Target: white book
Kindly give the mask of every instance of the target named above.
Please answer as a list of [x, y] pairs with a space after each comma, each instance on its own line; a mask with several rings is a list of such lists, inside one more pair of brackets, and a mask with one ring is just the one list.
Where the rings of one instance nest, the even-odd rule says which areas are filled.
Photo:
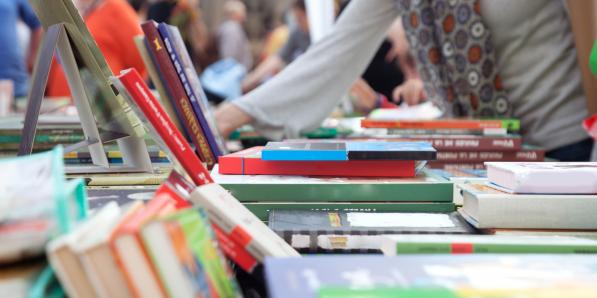
[[463, 207], [459, 210], [462, 216], [470, 223], [477, 228], [486, 229], [564, 229], [593, 230], [597, 229], [597, 221], [594, 216], [597, 212], [597, 195], [562, 195], [512, 194], [502, 191], [481, 183], [462, 184], [464, 202]]
[[112, 222], [118, 215], [120, 211], [119, 207], [115, 202], [111, 202], [98, 211], [87, 220], [76, 226], [74, 230], [51, 241], [46, 248], [50, 263], [54, 269], [58, 278], [63, 286], [69, 297], [98, 297], [90, 279], [86, 272], [82, 263], [77, 253], [77, 247], [85, 236], [93, 232], [97, 229]]
[[597, 194], [597, 162], [487, 162], [487, 175], [489, 181], [513, 193], [542, 194]]
[[132, 293], [129, 289], [124, 276], [119, 267], [110, 247], [110, 238], [115, 227], [144, 205], [140, 200], [124, 205], [118, 215], [113, 220], [95, 228], [93, 232], [82, 238], [76, 248], [77, 253], [90, 280], [95, 291], [100, 298], [120, 297], [132, 297]]
[[261, 221], [226, 190], [219, 185], [213, 183], [197, 187], [195, 191], [191, 194], [191, 201], [195, 204], [205, 209], [209, 216], [210, 220], [214, 223], [227, 234], [236, 233], [243, 236], [247, 242], [244, 246], [247, 251], [261, 263], [267, 256], [276, 257], [289, 257], [300, 256], [298, 252], [295, 250]]

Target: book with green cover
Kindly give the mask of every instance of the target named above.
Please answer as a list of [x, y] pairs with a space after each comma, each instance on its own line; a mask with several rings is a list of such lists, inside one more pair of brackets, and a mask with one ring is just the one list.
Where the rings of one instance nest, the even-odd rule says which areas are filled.
[[439, 237], [432, 235], [387, 235], [383, 241], [382, 250], [385, 255], [392, 256], [404, 254], [459, 254], [482, 253], [566, 253], [597, 253], [597, 241], [586, 239], [570, 237], [546, 236], [500, 236], [478, 235], [446, 235]]
[[440, 203], [408, 202], [401, 202], [397, 203], [393, 202], [384, 203], [380, 202], [365, 202], [361, 203], [347, 202], [244, 202], [243, 205], [256, 215], [261, 221], [268, 221], [269, 213], [272, 210], [299, 210], [322, 211], [360, 212], [408, 212], [431, 213], [445, 213], [454, 212], [456, 209], [454, 204], [450, 202]]
[[195, 255], [199, 257], [200, 261], [204, 264], [206, 272], [217, 289], [220, 297], [233, 297], [238, 296], [238, 286], [225, 259], [223, 254], [219, 250], [215, 241], [213, 231], [211, 230], [210, 223], [204, 211], [189, 209], [171, 217], [177, 220], [183, 229], [187, 239], [187, 243]]
[[216, 183], [220, 184], [242, 202], [447, 202], [452, 202], [453, 190], [453, 184], [446, 179], [433, 174], [426, 170], [421, 171], [415, 178], [403, 179], [351, 178], [322, 178], [295, 176], [249, 175], [220, 175], [216, 166], [212, 172], [212, 177]]

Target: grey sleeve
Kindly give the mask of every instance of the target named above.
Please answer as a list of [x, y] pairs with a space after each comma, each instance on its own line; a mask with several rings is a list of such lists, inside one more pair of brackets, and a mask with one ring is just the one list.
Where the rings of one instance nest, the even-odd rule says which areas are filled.
[[229, 25], [225, 25], [220, 28], [218, 36], [219, 39], [218, 44], [219, 49], [221, 58], [230, 58], [234, 59], [238, 61], [242, 61], [243, 33], [238, 31], [234, 26]]
[[308, 51], [297, 59], [270, 81], [245, 96], [233, 101], [235, 105], [250, 115], [255, 119], [254, 127], [265, 136], [272, 139], [291, 138], [297, 137], [303, 132], [316, 129], [340, 101], [343, 95], [364, 70], [387, 33], [388, 28], [398, 15], [394, 0], [353, 0], [340, 17], [331, 33], [325, 38], [310, 47]]

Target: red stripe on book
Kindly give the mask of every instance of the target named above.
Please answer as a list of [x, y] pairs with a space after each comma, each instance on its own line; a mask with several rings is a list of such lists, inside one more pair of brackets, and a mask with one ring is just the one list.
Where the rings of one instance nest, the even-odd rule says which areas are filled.
[[219, 246], [227, 257], [230, 259], [245, 271], [251, 273], [258, 263], [256, 259], [247, 252], [243, 247], [236, 243], [224, 232], [216, 225], [212, 224], [215, 236], [219, 244]]
[[471, 243], [452, 243], [451, 246], [451, 253], [454, 254], [468, 254], [473, 253], [473, 244]]

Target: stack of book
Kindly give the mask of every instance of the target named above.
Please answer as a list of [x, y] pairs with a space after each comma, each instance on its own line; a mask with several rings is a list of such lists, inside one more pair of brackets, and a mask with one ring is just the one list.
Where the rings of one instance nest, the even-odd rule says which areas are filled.
[[423, 141], [430, 142], [438, 151], [436, 160], [429, 163], [429, 167], [441, 169], [484, 169], [484, 162], [491, 161], [544, 161], [544, 150], [522, 144], [521, 137], [517, 134], [520, 129], [520, 122], [514, 119], [500, 120], [458, 119], [426, 120], [381, 120], [373, 118], [362, 119], [362, 128], [371, 129], [371, 133], [365, 133], [364, 136], [391, 141]]
[[275, 209], [296, 210], [394, 212], [451, 212], [455, 209], [452, 200], [452, 183], [425, 170], [418, 171], [426, 160], [434, 159], [436, 152], [428, 143], [356, 142], [303, 142], [293, 141], [291, 142], [271, 142], [264, 148], [255, 148], [222, 157], [218, 168], [212, 171], [213, 180], [228, 190], [263, 221], [267, 221], [269, 212]]
[[466, 220], [474, 226], [490, 234], [542, 235], [597, 236], [597, 223], [594, 219], [594, 215], [597, 210], [597, 163], [585, 163], [581, 162], [571, 163], [512, 163], [490, 162], [487, 166], [488, 182], [469, 183], [462, 185], [464, 202], [460, 212]]

